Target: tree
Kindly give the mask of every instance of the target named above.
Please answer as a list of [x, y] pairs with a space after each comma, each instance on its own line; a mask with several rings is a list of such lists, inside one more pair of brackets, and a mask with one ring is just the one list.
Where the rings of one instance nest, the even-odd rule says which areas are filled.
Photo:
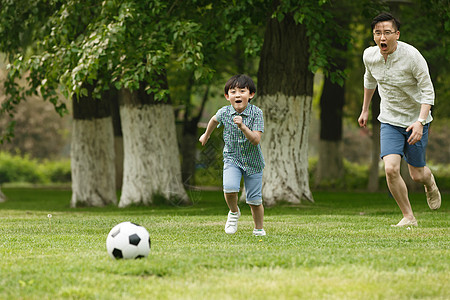
[[[343, 116], [343, 109], [345, 101], [345, 87], [335, 82], [334, 83], [329, 76], [324, 78], [324, 83], [322, 93], [320, 100], [320, 127], [319, 156], [315, 178], [315, 182], [316, 186], [320, 186], [323, 181], [330, 183], [335, 183], [339, 181], [344, 174], [343, 160], [342, 137], [343, 128], [342, 124]], [[340, 60], [339, 66], [340, 70], [345, 70], [345, 60]]]
[[[119, 207], [123, 207], [133, 204], [151, 204], [154, 195], [160, 195], [169, 200], [176, 203], [186, 203], [190, 200], [186, 196], [181, 179], [181, 170], [178, 158], [179, 154], [178, 150], [174, 114], [169, 102], [156, 102], [152, 95], [147, 95], [143, 88], [135, 92], [123, 89], [119, 93], [120, 110], [122, 127], [124, 134], [124, 179]], [[170, 152], [169, 156], [161, 152]], [[173, 159], [177, 159], [177, 163], [173, 163]]]
[[115, 191], [114, 138], [110, 104], [107, 99], [93, 99], [92, 94], [93, 86], [86, 86], [89, 95], [80, 97], [73, 96], [73, 123], [71, 149], [72, 191], [71, 206], [93, 206], [98, 207], [117, 203]]
[[272, 205], [282, 200], [299, 204], [302, 198], [313, 202], [313, 197], [309, 187], [307, 154], [308, 148], [308, 130], [312, 102], [313, 74], [308, 68], [309, 60], [306, 30], [305, 26], [296, 23], [292, 15], [288, 12], [281, 21], [274, 18], [268, 19], [258, 74], [258, 92], [257, 105], [264, 111], [265, 127], [264, 135], [261, 144], [266, 164], [265, 170], [263, 174], [263, 194], [266, 205]]
[[[140, 194], [137, 190], [132, 199], [124, 200], [133, 188], [124, 185], [121, 207], [132, 203], [151, 203], [151, 194], [158, 193], [174, 196], [184, 202], [188, 200], [181, 184], [181, 175], [172, 173], [168, 178], [157, 175], [162, 170], [167, 170], [179, 162], [178, 151], [167, 151], [167, 149], [177, 149], [174, 139], [165, 139], [166, 135], [175, 136], [175, 126], [160, 126], [161, 120], [170, 122], [169, 105], [164, 102], [168, 99], [164, 70], [172, 49], [176, 48], [181, 54], [178, 58], [183, 66], [195, 65], [197, 75], [206, 70], [202, 66], [201, 42], [196, 39], [195, 32], [200, 28], [194, 23], [170, 17], [175, 4], [162, 1], [143, 2], [130, 0], [121, 2], [113, 1], [60, 1], [54, 1], [56, 11], [44, 20], [44, 29], [34, 41], [37, 46], [33, 56], [28, 59], [24, 57], [25, 50], [15, 49], [19, 53], [15, 58], [11, 68], [7, 91], [11, 96], [6, 103], [7, 107], [17, 105], [27, 92], [18, 89], [14, 82], [15, 77], [20, 76], [25, 70], [30, 71], [29, 83], [31, 92], [40, 92], [44, 98], [52, 100], [57, 108], [62, 108], [55, 96], [55, 92], [60, 86], [66, 97], [101, 99], [106, 91], [112, 87], [118, 90], [122, 96], [122, 104], [137, 103], [136, 109], [121, 108], [123, 132], [130, 142], [125, 142], [125, 155], [132, 155], [125, 159], [125, 164], [139, 165], [136, 161], [141, 157], [152, 156], [154, 164], [151, 168], [124, 168], [138, 173], [126, 175], [125, 184], [133, 182], [133, 178], [146, 178], [154, 183], [150, 187], [159, 186], [150, 193]], [[134, 145], [141, 142], [129, 124], [138, 124], [139, 118], [152, 122], [151, 127], [160, 133], [155, 135], [166, 143], [146, 140], [151, 143], [155, 151], [148, 153], [139, 152], [147, 147], [136, 147], [138, 153], [126, 149], [126, 145]], [[162, 113], [158, 109], [153, 118], [145, 99], [135, 99], [142, 94], [142, 90], [158, 104], [152, 108], [164, 108]], [[102, 180], [100, 177], [87, 183], [95, 190], [96, 182]], [[24, 15], [22, 21], [28, 21], [31, 15]], [[86, 84], [94, 86], [92, 90], [88, 91]], [[160, 186], [160, 179], [165, 179], [164, 186]], [[141, 108], [140, 112], [145, 112], [145, 116], [136, 113]], [[12, 2], [11, 7], [17, 9]], [[131, 116], [126, 114], [132, 110]]]
[[268, 19], [258, 74], [258, 103], [264, 112], [265, 124], [265, 132], [261, 143], [266, 163], [263, 179], [263, 193], [266, 204], [272, 205], [282, 201], [287, 201], [291, 203], [299, 203], [303, 200], [314, 201], [309, 185], [308, 168], [308, 135], [312, 103], [313, 85], [313, 74], [318, 68], [322, 68], [333, 81], [342, 81], [342, 73], [339, 69], [329, 73], [331, 64], [327, 52], [331, 45], [332, 40], [324, 38], [332, 29], [335, 39], [339, 37], [339, 32], [333, 31], [334, 22], [331, 13], [323, 8], [323, 4], [327, 1], [316, 1], [312, 0], [294, 4], [287, 2], [275, 2], [275, 11]]

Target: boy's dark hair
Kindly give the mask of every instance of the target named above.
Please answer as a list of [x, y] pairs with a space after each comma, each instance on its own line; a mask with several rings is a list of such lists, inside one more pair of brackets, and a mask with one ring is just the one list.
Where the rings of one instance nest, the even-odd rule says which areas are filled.
[[256, 87], [253, 81], [249, 76], [243, 74], [239, 74], [233, 76], [226, 82], [224, 90], [226, 95], [227, 94], [228, 94], [229, 89], [236, 88], [248, 88], [250, 93], [256, 93]]
[[372, 31], [377, 23], [385, 21], [392, 21], [393, 24], [397, 31], [401, 29], [400, 28], [401, 24], [399, 20], [395, 18], [392, 14], [384, 12], [382, 12], [373, 19], [371, 25]]

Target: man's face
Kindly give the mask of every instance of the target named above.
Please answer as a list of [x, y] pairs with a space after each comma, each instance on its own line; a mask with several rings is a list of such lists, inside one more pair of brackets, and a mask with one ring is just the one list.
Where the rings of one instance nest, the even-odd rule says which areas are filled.
[[380, 53], [385, 56], [392, 53], [396, 50], [397, 46], [397, 41], [399, 38], [400, 33], [393, 24], [393, 21], [384, 21], [376, 24], [373, 31], [374, 40], [380, 49]]
[[225, 98], [229, 101], [235, 110], [239, 113], [243, 112], [247, 106], [249, 101], [253, 98], [254, 94], [255, 93], [250, 93], [249, 89], [247, 87], [243, 88], [234, 87], [229, 89], [227, 94], [225, 94]]

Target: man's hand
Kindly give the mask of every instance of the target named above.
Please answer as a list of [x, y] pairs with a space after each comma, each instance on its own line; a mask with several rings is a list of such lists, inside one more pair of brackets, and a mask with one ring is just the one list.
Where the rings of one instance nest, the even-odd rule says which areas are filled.
[[358, 123], [360, 127], [362, 127], [366, 128], [367, 125], [369, 112], [368, 111], [364, 112], [365, 111], [361, 112], [360, 117], [358, 119]]
[[423, 125], [418, 121], [416, 121], [406, 129], [406, 132], [408, 132], [412, 130], [412, 132], [410, 136], [407, 141], [410, 145], [413, 145], [419, 141], [420, 141], [423, 135]]

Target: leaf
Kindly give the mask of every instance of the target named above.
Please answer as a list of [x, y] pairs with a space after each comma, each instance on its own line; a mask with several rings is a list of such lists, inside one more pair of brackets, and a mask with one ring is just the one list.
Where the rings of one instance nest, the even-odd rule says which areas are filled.
[[199, 68], [197, 68], [194, 72], [194, 76], [195, 80], [199, 80], [202, 76], [203, 72], [203, 70]]

